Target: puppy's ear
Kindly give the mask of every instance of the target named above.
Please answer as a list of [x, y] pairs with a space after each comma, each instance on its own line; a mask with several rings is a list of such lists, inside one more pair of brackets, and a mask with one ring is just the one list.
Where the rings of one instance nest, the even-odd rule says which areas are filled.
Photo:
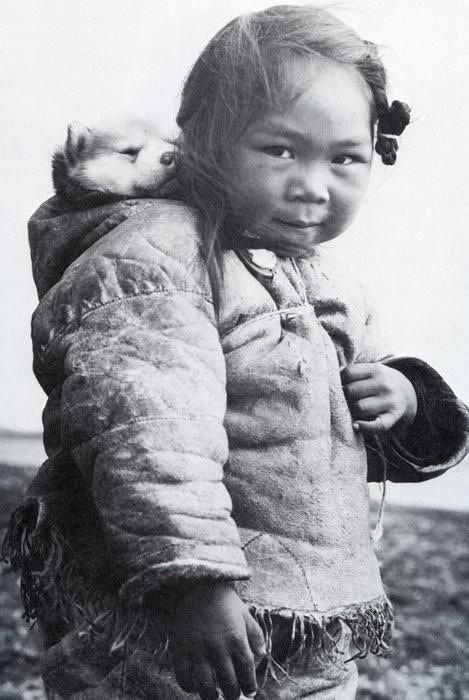
[[65, 145], [65, 157], [70, 164], [74, 165], [83, 153], [90, 138], [91, 132], [87, 126], [75, 121], [69, 124], [67, 130], [67, 139]]

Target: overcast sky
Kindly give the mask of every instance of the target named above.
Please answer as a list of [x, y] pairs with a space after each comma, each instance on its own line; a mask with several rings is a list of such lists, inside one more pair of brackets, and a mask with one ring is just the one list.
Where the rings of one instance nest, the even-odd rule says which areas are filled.
[[[175, 134], [173, 122], [183, 76], [212, 34], [235, 15], [272, 4], [253, 0], [176, 0], [2, 0], [1, 163], [1, 296], [0, 427], [27, 430], [40, 429], [40, 415], [45, 399], [32, 374], [28, 321], [37, 301], [31, 277], [25, 222], [41, 201], [51, 195], [50, 158], [55, 146], [63, 141], [67, 123], [72, 120], [89, 121], [117, 112], [154, 117], [168, 135]], [[355, 224], [334, 246], [355, 267], [376, 299], [391, 351], [419, 355], [435, 366], [465, 400], [469, 401], [469, 374], [467, 370], [469, 299], [468, 267], [469, 239], [468, 231], [469, 101], [467, 86], [469, 3], [462, 0], [351, 0], [334, 5], [334, 12], [369, 39], [385, 46], [384, 56], [391, 73], [391, 98], [403, 99], [413, 106], [413, 123], [405, 132], [396, 168], [386, 168], [376, 162], [372, 186]]]

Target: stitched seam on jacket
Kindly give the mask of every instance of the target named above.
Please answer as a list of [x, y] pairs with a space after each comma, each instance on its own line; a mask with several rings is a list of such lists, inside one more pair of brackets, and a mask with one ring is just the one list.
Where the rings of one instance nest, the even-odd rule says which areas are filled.
[[[95, 308], [82, 313], [80, 321], [82, 321], [89, 316], [112, 304], [114, 304], [128, 300], [151, 295], [158, 295], [168, 297], [178, 294], [191, 295], [203, 298], [210, 304], [213, 305], [212, 299], [202, 292], [180, 288], [172, 290], [167, 290], [161, 289], [144, 292], [140, 292], [136, 294], [131, 294], [104, 302]], [[49, 351], [53, 345], [67, 335], [68, 330], [77, 323], [71, 319], [53, 339], [49, 341], [39, 355], [41, 361], [44, 361], [45, 356]], [[80, 328], [80, 323], [77, 327]]]
[[[194, 290], [182, 288], [178, 288], [170, 290], [166, 290], [163, 288], [154, 290], [146, 292], [139, 292], [135, 294], [131, 294], [107, 301], [102, 303], [97, 307], [86, 312], [81, 315], [82, 320], [105, 307], [130, 299], [137, 298], [154, 294], [168, 297], [178, 294], [183, 294], [201, 297], [213, 305], [212, 300], [205, 293]], [[72, 322], [66, 325], [71, 325]]]
[[232, 333], [245, 326], [271, 317], [280, 316], [283, 314], [293, 313], [298, 310], [303, 309], [310, 309], [311, 304], [305, 304], [297, 305], [290, 307], [284, 307], [280, 309], [276, 309], [275, 311], [267, 312], [256, 316], [236, 325], [220, 334], [220, 338], [225, 338]]
[[[170, 539], [171, 543], [160, 548], [156, 552], [152, 550], [148, 552], [140, 553], [137, 560], [140, 561], [142, 557], [146, 558], [150, 558], [154, 555], [159, 556], [161, 552], [170, 550], [178, 540], [183, 544], [192, 542], [197, 544], [223, 546], [228, 545], [240, 549], [236, 540], [226, 538], [217, 540], [209, 539], [202, 537], [195, 537], [190, 534], [184, 535], [180, 533], [174, 535], [162, 534], [157, 530], [143, 534], [139, 530], [139, 533], [130, 530], [126, 522], [126, 526], [112, 525], [112, 529], [117, 532], [123, 532], [137, 536], [142, 540], [156, 538], [161, 539]], [[226, 514], [231, 512], [227, 506], [220, 515], [213, 514], [207, 515], [196, 513], [198, 514], [188, 512], [171, 510], [171, 517], [179, 517], [190, 518], [200, 521], [211, 521], [224, 523], [227, 519]], [[218, 484], [223, 483], [219, 480], [208, 481], [208, 483]], [[160, 486], [162, 482], [146, 482], [152, 485]], [[175, 486], [180, 486], [178, 482]]]
[[121, 431], [131, 426], [155, 422], [164, 422], [175, 421], [201, 423], [210, 422], [214, 422], [223, 428], [223, 424], [217, 416], [206, 415], [202, 418], [198, 418], [190, 416], [182, 417], [179, 413], [174, 416], [154, 417], [154, 416], [126, 422], [125, 424], [106, 429], [91, 438], [71, 447], [72, 451], [80, 447], [101, 439], [105, 436]]
[[[284, 607], [285, 606], [271, 609], [271, 613], [280, 614], [284, 612], [288, 614], [292, 612], [300, 612], [300, 613], [324, 616], [337, 616], [342, 617], [347, 613], [347, 608], [351, 609], [367, 607], [385, 602], [389, 604], [387, 596], [384, 593], [372, 599], [367, 599], [357, 603], [344, 604], [344, 605], [324, 610], [314, 609], [303, 607], [294, 607], [290, 608]], [[247, 605], [258, 606], [258, 602], [243, 598], [243, 600]]]
[[308, 579], [305, 569], [302, 564], [297, 558], [287, 545], [282, 541], [275, 537], [275, 541], [290, 555], [301, 572], [302, 573], [307, 590], [310, 596], [311, 603], [314, 605], [314, 599], [313, 595]]

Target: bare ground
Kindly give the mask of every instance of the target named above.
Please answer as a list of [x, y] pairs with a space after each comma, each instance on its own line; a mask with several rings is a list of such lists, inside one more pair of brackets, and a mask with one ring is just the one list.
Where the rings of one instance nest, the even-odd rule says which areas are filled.
[[[372, 657], [359, 662], [361, 675], [358, 699], [363, 700], [460, 700], [469, 697], [469, 549], [467, 543], [469, 531], [469, 513], [388, 506], [385, 518], [385, 532], [380, 553], [384, 580], [396, 611], [396, 629], [393, 654], [387, 658]], [[23, 621], [19, 601], [17, 577], [7, 566], [0, 570], [0, 700], [44, 700], [39, 673], [39, 646], [34, 630], [30, 631]], [[0, 527], [4, 527], [31, 473], [29, 469], [0, 465]]]

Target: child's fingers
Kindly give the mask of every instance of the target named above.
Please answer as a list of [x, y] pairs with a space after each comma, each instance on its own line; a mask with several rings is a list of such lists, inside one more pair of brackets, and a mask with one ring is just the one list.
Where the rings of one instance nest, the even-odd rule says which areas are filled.
[[390, 406], [385, 403], [380, 397], [371, 397], [369, 398], [364, 398], [354, 402], [349, 405], [350, 411], [352, 418], [368, 420], [372, 419], [389, 411]]
[[388, 431], [396, 424], [397, 420], [396, 415], [389, 413], [384, 413], [369, 421], [359, 420], [353, 422], [353, 428], [364, 435], [375, 435], [384, 433]]
[[[193, 689], [198, 692], [202, 700], [217, 700], [219, 696], [218, 690], [218, 686], [214, 670], [211, 664], [204, 658], [200, 656], [192, 665], [191, 670]], [[225, 695], [230, 700], [233, 696]], [[239, 688], [238, 690], [238, 695], [234, 696], [236, 699], [239, 695]]]
[[358, 363], [356, 364], [352, 364], [345, 367], [340, 371], [342, 383], [345, 386], [355, 381], [373, 378], [376, 371], [376, 363]]
[[233, 653], [233, 661], [239, 685], [244, 696], [250, 697], [254, 697], [257, 690], [256, 669], [254, 657], [252, 653], [249, 649], [245, 649], [242, 653]]
[[211, 659], [218, 682], [218, 684], [226, 700], [238, 700], [240, 693], [241, 683], [232, 659], [228, 654], [221, 649], [217, 648], [212, 650]]
[[250, 648], [257, 659], [264, 657], [266, 653], [266, 649], [264, 635], [260, 627], [251, 615], [247, 609], [245, 610], [244, 617], [246, 627], [246, 631]]
[[354, 381], [343, 387], [344, 394], [348, 401], [353, 401], [364, 398], [375, 396], [380, 393], [380, 388], [375, 379], [367, 379], [365, 380]]

